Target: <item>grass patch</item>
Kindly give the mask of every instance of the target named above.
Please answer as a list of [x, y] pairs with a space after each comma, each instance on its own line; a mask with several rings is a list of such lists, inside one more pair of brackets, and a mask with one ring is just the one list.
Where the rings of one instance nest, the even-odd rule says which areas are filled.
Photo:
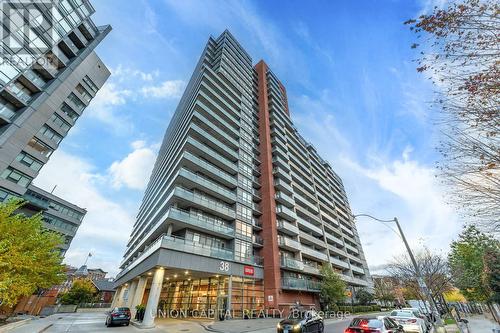
[[444, 320], [444, 324], [447, 325], [457, 324], [456, 323], [456, 321], [452, 318], [445, 318]]

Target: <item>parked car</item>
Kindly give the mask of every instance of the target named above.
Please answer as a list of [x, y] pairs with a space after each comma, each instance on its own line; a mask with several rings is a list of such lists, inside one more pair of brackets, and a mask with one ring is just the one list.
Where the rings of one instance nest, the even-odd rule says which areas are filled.
[[300, 310], [294, 310], [290, 312], [287, 318], [281, 321], [277, 325], [277, 333], [324, 333], [324, 325], [323, 318], [317, 314], [317, 312], [313, 310], [302, 311]]
[[345, 333], [403, 333], [403, 327], [396, 322], [388, 316], [359, 316], [354, 318], [344, 332]]
[[431, 317], [427, 315], [419, 308], [402, 308], [401, 311], [413, 311], [419, 318], [423, 319], [426, 325], [426, 328], [428, 332], [431, 328], [432, 324], [430, 318]]
[[391, 312], [390, 317], [399, 324], [402, 325], [405, 332], [423, 333], [427, 333], [427, 328], [424, 320], [418, 317], [414, 311], [404, 310], [395, 310]]
[[106, 321], [105, 323], [107, 327], [109, 327], [115, 325], [115, 324], [122, 325], [124, 324], [128, 326], [130, 322], [131, 317], [131, 313], [129, 308], [127, 307], [116, 307], [111, 310], [111, 311], [107, 313]]

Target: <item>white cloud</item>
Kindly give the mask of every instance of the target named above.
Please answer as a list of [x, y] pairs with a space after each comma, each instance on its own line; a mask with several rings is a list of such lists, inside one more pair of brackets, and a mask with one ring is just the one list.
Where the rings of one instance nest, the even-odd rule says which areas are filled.
[[150, 72], [145, 72], [138, 69], [122, 66], [124, 65], [120, 64], [114, 69], [110, 69], [114, 79], [122, 82], [128, 80], [132, 78], [138, 78], [144, 81], [152, 81], [159, 77], [159, 70], [157, 69]]
[[98, 92], [86, 112], [86, 115], [100, 121], [111, 128], [118, 133], [125, 133], [130, 131], [133, 127], [132, 123], [129, 120], [127, 115], [116, 106], [121, 106], [125, 104], [127, 100], [134, 94], [130, 89], [123, 88], [112, 82], [106, 82]]
[[95, 167], [88, 162], [78, 157], [69, 154], [60, 149], [54, 153], [49, 162], [43, 169], [35, 181], [36, 185], [44, 189], [51, 189], [57, 184], [54, 194], [87, 209], [87, 213], [66, 255], [65, 262], [75, 266], [82, 265], [89, 251], [94, 255], [89, 261], [89, 265], [93, 267], [100, 267], [114, 275], [118, 272], [118, 267], [132, 227], [137, 208], [133, 205], [124, 205], [109, 198], [103, 194], [99, 187], [103, 181], [103, 177], [95, 172]]
[[[352, 171], [350, 177], [356, 177], [356, 188], [354, 189], [355, 205], [359, 211], [369, 213], [383, 219], [390, 219], [396, 215], [399, 220], [411, 247], [415, 249], [425, 246], [435, 250], [447, 250], [450, 242], [460, 230], [461, 224], [454, 210], [445, 203], [444, 192], [435, 176], [435, 170], [416, 161], [411, 159], [411, 147], [406, 147], [402, 154], [402, 159], [379, 163], [370, 167], [362, 167], [357, 163], [347, 159], [343, 160], [344, 165]], [[382, 265], [388, 262], [395, 255], [405, 251], [403, 243], [395, 233], [378, 223], [360, 218], [358, 226], [364, 246], [365, 254], [370, 265]]]
[[108, 171], [111, 176], [111, 180], [113, 187], [118, 189], [123, 186], [137, 190], [144, 190], [146, 186], [156, 159], [156, 150], [154, 146], [150, 147], [147, 147], [145, 141], [140, 140], [132, 143], [131, 145], [134, 150], [123, 159], [119, 161], [115, 161], [110, 167]]
[[158, 85], [154, 86], [155, 85], [145, 86], [141, 88], [141, 92], [144, 97], [157, 98], [176, 98], [181, 96], [184, 86], [184, 82], [181, 80], [170, 80], [172, 81], [167, 80], [162, 82]]

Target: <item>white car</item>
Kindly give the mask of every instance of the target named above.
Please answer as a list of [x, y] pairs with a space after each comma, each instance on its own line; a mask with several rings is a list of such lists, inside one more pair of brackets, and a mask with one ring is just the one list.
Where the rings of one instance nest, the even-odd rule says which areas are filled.
[[423, 309], [417, 308], [402, 308], [401, 311], [412, 311], [419, 317], [425, 321], [427, 331], [428, 329], [429, 331], [432, 325], [432, 324], [428, 316], [424, 313]]
[[390, 313], [390, 318], [397, 322], [398, 324], [402, 325], [405, 332], [420, 333], [426, 333], [427, 329], [425, 321], [417, 316], [417, 315], [414, 311], [406, 310], [395, 310]]

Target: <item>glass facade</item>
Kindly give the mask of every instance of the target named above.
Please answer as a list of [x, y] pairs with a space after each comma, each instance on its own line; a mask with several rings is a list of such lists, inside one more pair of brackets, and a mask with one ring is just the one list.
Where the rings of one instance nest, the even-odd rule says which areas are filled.
[[230, 277], [226, 276], [212, 277], [186, 280], [173, 282], [165, 281], [160, 297], [158, 309], [171, 316], [179, 314], [195, 317], [199, 317], [204, 315], [215, 314], [226, 311], [236, 318], [242, 318], [252, 312], [257, 312], [263, 309], [264, 303], [264, 293], [262, 280], [258, 280], [233, 276], [229, 284]]

